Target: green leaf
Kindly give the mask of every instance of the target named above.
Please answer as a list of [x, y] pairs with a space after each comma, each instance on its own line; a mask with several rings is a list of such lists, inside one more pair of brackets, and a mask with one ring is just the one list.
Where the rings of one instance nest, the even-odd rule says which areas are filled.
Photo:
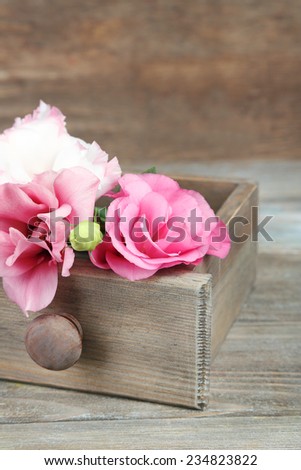
[[156, 174], [157, 172], [156, 167], [154, 166], [148, 169], [141, 173], [143, 174], [152, 173], [152, 174]]
[[94, 210], [94, 217], [96, 220], [100, 220], [101, 222], [105, 222], [107, 213], [107, 207], [98, 207], [96, 206]]

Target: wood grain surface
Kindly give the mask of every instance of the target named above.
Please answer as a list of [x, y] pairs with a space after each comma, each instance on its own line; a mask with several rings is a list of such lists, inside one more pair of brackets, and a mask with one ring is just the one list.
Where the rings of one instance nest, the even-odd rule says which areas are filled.
[[0, 448], [7, 448], [120, 449], [127, 448], [142, 449], [164, 448], [185, 449], [197, 448], [220, 449], [300, 448], [301, 436], [301, 350], [300, 293], [301, 261], [300, 238], [301, 188], [300, 184], [301, 166], [300, 162], [249, 162], [243, 163], [229, 162], [225, 164], [206, 163], [196, 166], [173, 166], [174, 173], [213, 174], [248, 177], [260, 181], [261, 213], [275, 213], [270, 229], [275, 242], [263, 243], [260, 237], [257, 281], [254, 289], [213, 364], [211, 383], [211, 400], [209, 408], [204, 412], [175, 407], [37, 386], [0, 381]]
[[8, 127], [15, 116], [31, 112], [40, 98], [59, 106], [68, 117], [70, 131], [90, 141], [95, 139], [112, 155], [116, 155], [124, 162], [138, 164], [148, 158], [153, 163], [227, 159], [300, 157], [301, 95], [300, 73], [301, 69], [301, 12], [299, 0], [213, 0], [157, 0], [153, 1], [127, 0], [63, 0], [0, 0], [0, 7], [0, 128]]
[[202, 407], [207, 401], [210, 363], [211, 313], [211, 276], [197, 274], [181, 269], [176, 272], [166, 272], [136, 285], [107, 271], [97, 270], [86, 260], [77, 260], [71, 277], [60, 282], [55, 299], [46, 310], [50, 313], [71, 312], [79, 322], [84, 332], [82, 357], [74, 366], [64, 371], [46, 370], [37, 365], [26, 353], [23, 339], [27, 322], [1, 290], [0, 299], [2, 315], [0, 333], [0, 377], [9, 379], [64, 387], [91, 392], [99, 392], [191, 407]]

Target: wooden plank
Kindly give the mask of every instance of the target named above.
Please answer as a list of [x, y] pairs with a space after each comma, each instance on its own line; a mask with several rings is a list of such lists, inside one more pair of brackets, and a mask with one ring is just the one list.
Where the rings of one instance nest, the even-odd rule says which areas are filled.
[[[226, 259], [222, 260], [218, 260], [219, 265], [218, 280], [215, 284], [213, 275], [213, 295], [212, 302], [213, 306], [212, 329], [212, 357], [214, 358], [218, 352], [233, 323], [239, 314], [243, 303], [249, 294], [254, 284], [256, 273], [257, 244], [252, 238], [255, 232], [257, 219], [255, 220], [251, 209], [258, 206], [258, 191], [256, 185], [246, 184], [240, 184], [236, 189], [229, 197], [226, 204], [225, 203], [217, 214], [228, 224], [231, 238], [233, 239], [234, 231], [236, 236], [246, 235], [248, 238], [242, 242], [233, 242], [230, 253]], [[232, 218], [240, 216], [244, 218], [248, 221], [248, 225], [239, 225], [239, 228], [231, 228], [230, 225]], [[207, 271], [213, 274], [215, 267], [211, 265]]]
[[[251, 209], [258, 206], [258, 188], [255, 184], [238, 181], [231, 192], [229, 191], [226, 201], [217, 211], [218, 216], [228, 225], [232, 241], [234, 237], [248, 236], [243, 242], [239, 241], [232, 242], [231, 250], [226, 259], [222, 260], [213, 257], [209, 257], [200, 265], [194, 268], [194, 272], [207, 272], [212, 274], [213, 280], [213, 296], [212, 301], [213, 305], [212, 328], [212, 357], [215, 357], [229, 330], [241, 310], [242, 304], [248, 295], [254, 283], [256, 272], [256, 265], [257, 243], [253, 240], [257, 225], [257, 218]], [[242, 217], [249, 223], [231, 225], [231, 221], [236, 217]], [[218, 191], [214, 194], [213, 201], [218, 208], [219, 196]], [[223, 185], [226, 192], [231, 183], [224, 180]], [[183, 184], [188, 185], [188, 180], [183, 179]], [[207, 197], [210, 203], [210, 192], [208, 192]]]
[[0, 432], [0, 448], [5, 449], [86, 449], [195, 449], [227, 449], [300, 449], [301, 416], [283, 417], [252, 417], [227, 418], [223, 417], [192, 419], [159, 419], [116, 421], [93, 422], [67, 423], [42, 423], [11, 425], [3, 425]]
[[82, 390], [107, 393], [196, 407], [201, 406], [207, 401], [210, 348], [210, 340], [211, 276], [196, 274], [180, 269], [171, 272], [159, 273], [157, 276], [135, 284], [117, 276], [113, 273], [96, 269], [85, 260], [78, 260], [74, 268], [72, 277], [62, 279], [55, 299], [47, 311], [73, 313], [81, 324], [84, 332], [83, 353], [80, 361], [74, 367], [62, 372], [49, 371], [38, 366], [26, 354], [23, 340], [26, 323], [14, 305], [1, 292], [0, 375], [3, 378], [54, 385]]

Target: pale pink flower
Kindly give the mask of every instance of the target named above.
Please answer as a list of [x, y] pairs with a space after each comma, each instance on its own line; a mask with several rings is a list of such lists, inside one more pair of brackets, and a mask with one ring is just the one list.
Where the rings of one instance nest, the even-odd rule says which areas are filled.
[[105, 226], [107, 234], [102, 244], [98, 245], [90, 255], [91, 261], [97, 266], [104, 269], [111, 269], [121, 276], [131, 280], [143, 279], [151, 276], [160, 269], [181, 264], [199, 264], [207, 254], [223, 258], [228, 254], [230, 247], [230, 240], [225, 224], [217, 218], [205, 199], [197, 192], [180, 188], [178, 183], [167, 176], [155, 174], [126, 174], [118, 180], [121, 188], [119, 193], [115, 195], [115, 200], [109, 205]]
[[17, 304], [27, 315], [27, 311], [38, 311], [49, 305], [53, 299], [56, 292], [58, 281], [58, 272], [60, 267], [62, 276], [69, 276], [69, 271], [74, 261], [74, 252], [67, 244], [71, 226], [93, 217], [95, 199], [99, 183], [99, 179], [89, 171], [82, 168], [76, 167], [71, 169], [64, 170], [57, 174], [53, 172], [45, 172], [34, 178], [32, 182], [25, 184], [3, 183], [0, 187], [0, 275], [3, 279], [3, 287], [9, 298]]
[[96, 142], [89, 144], [80, 139], [70, 136], [66, 130], [65, 117], [58, 108], [52, 107], [41, 101], [39, 106], [31, 115], [27, 115], [23, 119], [17, 118], [12, 128], [6, 130], [0, 137], [0, 185], [7, 182], [20, 183], [28, 183], [37, 175], [47, 171], [53, 170], [57, 172], [63, 169], [75, 167], [82, 167], [89, 170], [99, 178], [98, 198], [114, 187], [121, 174], [120, 166], [116, 157], [108, 162], [108, 154], [102, 150]]

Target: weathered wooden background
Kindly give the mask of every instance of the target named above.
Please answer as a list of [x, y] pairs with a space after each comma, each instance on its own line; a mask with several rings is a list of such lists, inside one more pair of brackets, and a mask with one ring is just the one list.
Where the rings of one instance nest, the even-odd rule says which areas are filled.
[[68, 117], [70, 131], [88, 140], [97, 140], [111, 154], [118, 154], [122, 163], [139, 164], [146, 159], [155, 163], [225, 159], [258, 158], [300, 158], [301, 134], [301, 7], [299, 0], [148, 0], [0, 0], [0, 128], [9, 127], [14, 116], [29, 113], [41, 98], [60, 107]]

